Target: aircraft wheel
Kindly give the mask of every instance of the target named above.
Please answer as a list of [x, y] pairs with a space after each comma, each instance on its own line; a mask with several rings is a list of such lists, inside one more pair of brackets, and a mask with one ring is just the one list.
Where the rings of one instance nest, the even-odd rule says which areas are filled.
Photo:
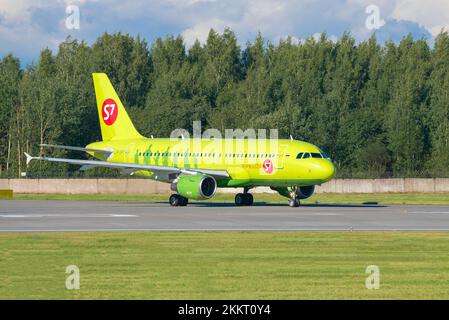
[[249, 193], [245, 194], [245, 205], [250, 206], [252, 206], [254, 201], [253, 195]]
[[237, 206], [241, 206], [245, 205], [245, 202], [246, 198], [244, 194], [242, 193], [238, 193], [235, 197], [235, 203]]
[[295, 199], [290, 199], [289, 202], [289, 206], [292, 207], [299, 207], [300, 203], [299, 200]]
[[180, 196], [180, 199], [179, 206], [187, 206], [188, 202], [188, 198]]
[[177, 194], [172, 194], [169, 199], [169, 202], [171, 206], [179, 206], [181, 202], [181, 199], [179, 195]]

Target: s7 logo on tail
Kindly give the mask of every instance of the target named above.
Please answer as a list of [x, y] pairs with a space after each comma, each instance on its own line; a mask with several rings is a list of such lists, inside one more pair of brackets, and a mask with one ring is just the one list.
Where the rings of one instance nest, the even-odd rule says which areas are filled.
[[114, 124], [117, 118], [118, 114], [118, 110], [116, 102], [112, 99], [107, 99], [103, 102], [102, 107], [102, 116], [103, 120], [106, 125], [110, 126]]

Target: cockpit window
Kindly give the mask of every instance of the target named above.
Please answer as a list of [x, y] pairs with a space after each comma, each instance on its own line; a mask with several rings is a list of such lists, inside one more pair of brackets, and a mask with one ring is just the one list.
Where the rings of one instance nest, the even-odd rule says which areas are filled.
[[310, 158], [310, 153], [304, 153], [304, 155], [302, 159], [305, 159]]
[[320, 152], [323, 158], [327, 159], [331, 159], [330, 158], [325, 152], [320, 149]]
[[302, 152], [301, 152], [297, 155], [296, 159], [301, 159], [304, 153]]
[[322, 155], [319, 153], [311, 153], [313, 159], [314, 158], [322, 158]]

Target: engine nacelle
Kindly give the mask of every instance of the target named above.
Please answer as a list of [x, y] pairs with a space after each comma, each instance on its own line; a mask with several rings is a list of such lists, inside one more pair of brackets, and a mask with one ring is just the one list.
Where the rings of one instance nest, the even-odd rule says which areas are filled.
[[315, 186], [311, 185], [313, 186], [304, 186], [295, 188], [289, 187], [271, 187], [271, 189], [276, 191], [281, 195], [288, 198], [291, 198], [293, 193], [296, 193], [296, 197], [299, 199], [306, 199], [312, 196], [314, 192]]
[[313, 185], [311, 186], [305, 186], [299, 187], [296, 191], [296, 193], [299, 199], [306, 199], [312, 196], [314, 192], [315, 186]]
[[204, 200], [213, 197], [215, 193], [217, 188], [217, 184], [214, 178], [210, 176], [201, 174], [194, 175], [183, 175], [179, 176], [177, 182], [171, 185], [171, 189], [176, 192], [182, 196], [190, 199], [199, 200]]

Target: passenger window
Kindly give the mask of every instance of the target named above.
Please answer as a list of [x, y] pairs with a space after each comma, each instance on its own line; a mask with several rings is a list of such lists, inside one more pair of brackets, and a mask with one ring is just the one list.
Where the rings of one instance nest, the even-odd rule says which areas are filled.
[[310, 157], [310, 153], [304, 153], [303, 159], [311, 158]]
[[301, 152], [297, 155], [296, 159], [301, 159], [304, 153], [302, 152]]
[[313, 158], [322, 158], [321, 154], [319, 153], [313, 153], [311, 154]]

